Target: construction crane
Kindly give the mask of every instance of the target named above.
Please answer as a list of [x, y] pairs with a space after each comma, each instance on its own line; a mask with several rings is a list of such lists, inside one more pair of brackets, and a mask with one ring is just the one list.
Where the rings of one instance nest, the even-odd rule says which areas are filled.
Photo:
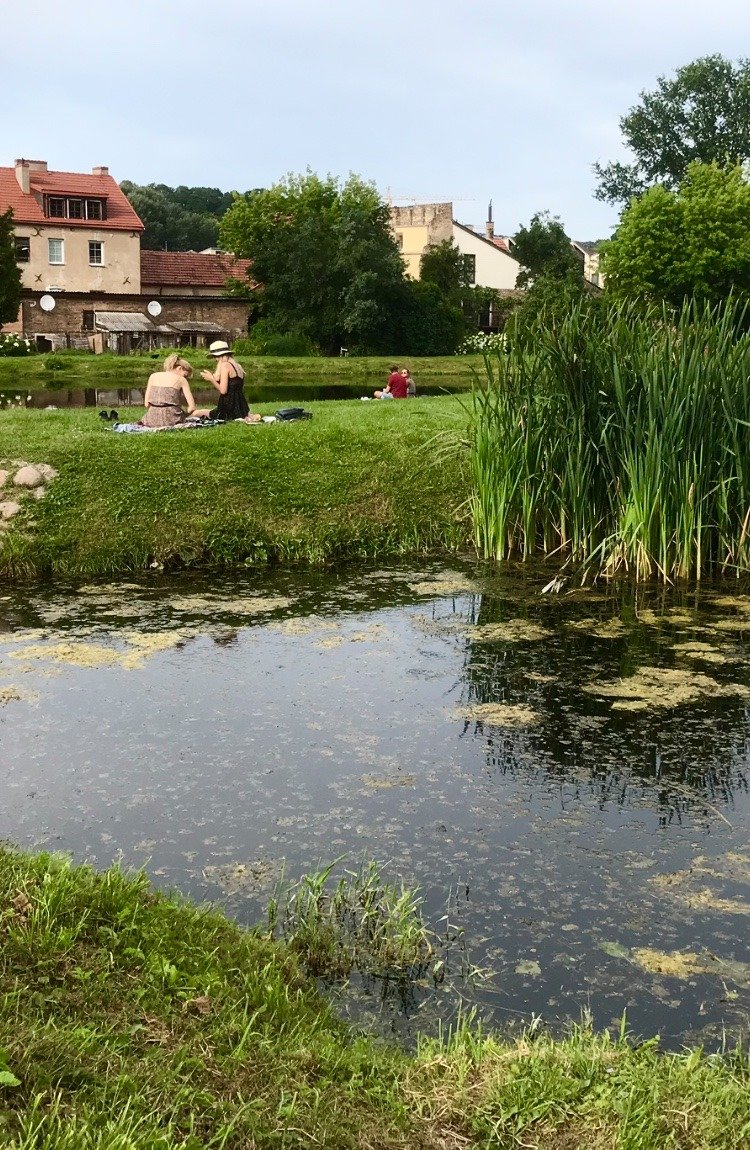
[[390, 207], [395, 200], [404, 200], [413, 203], [461, 203], [463, 202], [474, 203], [480, 202], [476, 196], [469, 196], [440, 195], [430, 194], [410, 194], [399, 192], [394, 192], [389, 186], [385, 190], [385, 198]]

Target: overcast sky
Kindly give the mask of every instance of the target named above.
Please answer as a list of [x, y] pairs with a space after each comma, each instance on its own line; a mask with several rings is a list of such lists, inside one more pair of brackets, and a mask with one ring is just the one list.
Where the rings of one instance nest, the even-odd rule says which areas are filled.
[[0, 0], [0, 91], [2, 102], [0, 165], [10, 166], [16, 157], [46, 159], [51, 169], [82, 171], [106, 163], [117, 180], [210, 186], [232, 191], [267, 186], [289, 171], [363, 175], [396, 200], [453, 200], [457, 220], [481, 225], [491, 197], [497, 233], [512, 233], [541, 209], [559, 215], [571, 237], [587, 241], [610, 234], [618, 213], [593, 199], [592, 162], [624, 158], [618, 120], [659, 77], [702, 55], [719, 52], [734, 60], [750, 55], [750, 7], [746, 0], [469, 0], [137, 0], [26, 0], [25, 5]]

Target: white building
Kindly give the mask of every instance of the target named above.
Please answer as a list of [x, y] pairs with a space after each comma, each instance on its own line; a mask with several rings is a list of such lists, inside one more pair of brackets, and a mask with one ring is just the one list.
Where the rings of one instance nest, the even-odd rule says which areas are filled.
[[520, 266], [510, 253], [507, 237], [495, 237], [490, 203], [484, 234], [454, 220], [452, 202], [391, 206], [391, 226], [402, 254], [407, 275], [419, 279], [421, 257], [425, 249], [451, 239], [466, 258], [471, 281], [479, 286], [494, 288], [503, 292], [513, 292]]

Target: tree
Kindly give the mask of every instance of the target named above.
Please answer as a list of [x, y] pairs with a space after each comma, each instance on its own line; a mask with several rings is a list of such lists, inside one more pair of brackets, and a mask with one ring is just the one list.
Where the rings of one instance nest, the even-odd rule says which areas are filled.
[[434, 356], [454, 354], [465, 333], [464, 318], [460, 307], [450, 301], [436, 283], [428, 281], [406, 280], [402, 286], [396, 316], [396, 322], [389, 348], [397, 350], [399, 354], [414, 356]]
[[222, 214], [232, 199], [231, 193], [222, 193], [218, 189], [190, 188], [181, 187], [174, 189], [168, 186], [152, 184], [143, 187], [124, 180], [120, 186], [145, 225], [145, 231], [142, 237], [142, 247], [147, 250], [199, 251], [217, 245], [219, 218], [209, 207]]
[[528, 227], [522, 227], [512, 238], [512, 254], [521, 266], [516, 281], [516, 288], [526, 289], [539, 277], [543, 275], [553, 278], [564, 279], [573, 273], [582, 279], [581, 261], [570, 241], [559, 218], [551, 216], [548, 211], [534, 214]]
[[677, 306], [688, 296], [718, 302], [732, 293], [750, 293], [750, 187], [739, 167], [725, 169], [716, 164], [692, 163], [679, 187], [673, 191], [659, 185], [647, 190], [640, 199], [632, 200], [611, 240], [604, 246], [603, 269], [607, 279], [607, 294], [649, 300], [665, 300]]
[[324, 351], [336, 354], [342, 345], [376, 350], [387, 346], [387, 333], [393, 330], [393, 319], [404, 278], [403, 263], [390, 227], [389, 211], [373, 185], [352, 174], [342, 186], [333, 176], [323, 179], [309, 171], [302, 175], [290, 175], [268, 189], [237, 197], [220, 225], [221, 244], [238, 256], [252, 259], [254, 280], [263, 285], [259, 303], [263, 318], [279, 332], [299, 330]]
[[594, 164], [593, 169], [599, 180], [596, 198], [613, 204], [624, 203], [658, 182], [673, 189], [681, 183], [691, 162], [735, 166], [750, 158], [750, 60], [739, 60], [736, 66], [720, 54], [700, 58], [677, 70], [673, 79], [658, 77], [656, 90], [640, 92], [641, 101], [619, 121], [625, 144], [635, 157], [634, 163]]
[[452, 238], [429, 246], [424, 251], [420, 260], [420, 281], [434, 283], [447, 299], [456, 306], [462, 306], [466, 294], [470, 287], [470, 277], [466, 259]]
[[12, 224], [13, 214], [11, 208], [0, 216], [0, 324], [16, 321], [21, 301], [21, 273], [16, 260], [14, 229]]

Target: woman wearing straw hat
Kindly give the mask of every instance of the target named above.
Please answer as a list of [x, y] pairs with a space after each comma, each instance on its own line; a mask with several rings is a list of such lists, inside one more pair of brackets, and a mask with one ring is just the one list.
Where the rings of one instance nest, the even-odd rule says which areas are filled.
[[201, 371], [201, 377], [215, 387], [219, 394], [217, 406], [208, 413], [210, 418], [228, 421], [243, 419], [259, 420], [260, 416], [250, 416], [248, 403], [244, 395], [244, 370], [233, 357], [229, 345], [224, 341], [216, 341], [210, 344], [209, 353], [218, 361], [214, 373], [207, 370]]

